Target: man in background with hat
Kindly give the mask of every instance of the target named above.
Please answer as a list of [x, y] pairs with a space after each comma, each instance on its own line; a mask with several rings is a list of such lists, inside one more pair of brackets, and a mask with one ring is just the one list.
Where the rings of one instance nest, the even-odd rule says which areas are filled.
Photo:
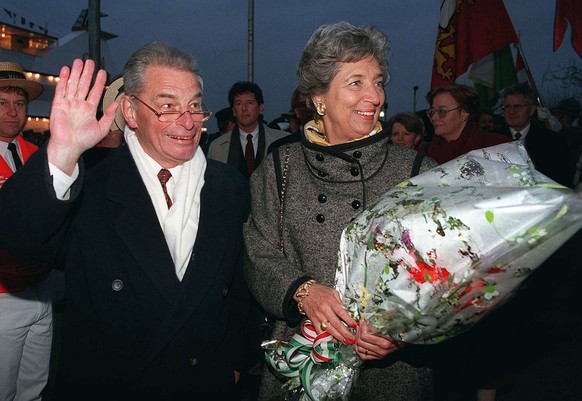
[[[48, 268], [14, 255], [0, 247], [0, 400], [19, 400], [26, 401], [39, 399], [48, 379], [52, 339], [52, 314], [51, 291]], [[22, 68], [19, 64], [11, 62], [0, 62], [0, 156], [0, 187], [19, 169], [38, 148], [30, 142], [25, 141], [21, 134], [27, 119], [27, 108], [28, 102], [38, 98], [44, 89], [41, 84], [26, 79]]]

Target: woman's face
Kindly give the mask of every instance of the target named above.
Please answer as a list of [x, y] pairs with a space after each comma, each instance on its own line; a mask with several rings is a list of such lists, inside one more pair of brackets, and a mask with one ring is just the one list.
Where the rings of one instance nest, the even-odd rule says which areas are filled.
[[405, 126], [398, 122], [395, 122], [392, 126], [392, 131], [391, 138], [394, 145], [402, 146], [404, 147], [414, 149], [420, 139], [421, 135], [407, 130]]
[[327, 139], [330, 144], [344, 143], [368, 135], [373, 129], [377, 121], [385, 99], [384, 86], [384, 79], [379, 64], [374, 58], [370, 57], [356, 62], [342, 62], [337, 73], [331, 82], [328, 92], [322, 95], [314, 96], [313, 101], [317, 107], [318, 103], [324, 106], [325, 112], [323, 119], [327, 135]]
[[443, 93], [434, 97], [431, 108], [441, 112], [436, 112], [430, 117], [430, 121], [434, 128], [434, 134], [440, 136], [448, 142], [458, 139], [465, 126], [469, 114], [460, 108], [456, 99], [451, 95], [447, 93]]

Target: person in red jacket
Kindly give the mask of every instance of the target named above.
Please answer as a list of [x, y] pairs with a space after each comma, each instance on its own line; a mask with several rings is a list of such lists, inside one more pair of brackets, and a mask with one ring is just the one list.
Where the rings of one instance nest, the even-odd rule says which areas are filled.
[[481, 131], [472, 117], [477, 110], [479, 103], [478, 95], [474, 89], [465, 85], [452, 84], [433, 88], [426, 97], [430, 105], [427, 114], [434, 129], [434, 136], [426, 154], [440, 164], [447, 162], [470, 151], [487, 147], [511, 141], [509, 137], [491, 132]]
[[[0, 247], [0, 400], [26, 400], [39, 399], [48, 379], [52, 339], [52, 315], [51, 292], [48, 268], [10, 253]], [[37, 98], [43, 92], [43, 87], [39, 83], [26, 79], [22, 68], [18, 63], [0, 61], [0, 187], [21, 167], [38, 148], [33, 144], [24, 140], [21, 134], [26, 122], [28, 102]]]

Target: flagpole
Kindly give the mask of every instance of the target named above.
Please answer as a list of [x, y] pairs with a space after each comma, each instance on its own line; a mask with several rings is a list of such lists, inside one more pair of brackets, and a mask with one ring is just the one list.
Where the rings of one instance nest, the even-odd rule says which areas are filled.
[[[540, 108], [544, 107], [542, 103], [540, 95], [536, 84], [529, 68], [527, 61], [523, 52], [521, 48], [520, 42], [516, 42], [515, 45], [518, 51], [522, 58], [524, 65], [525, 70], [529, 81], [532, 88], [535, 92], [537, 101]], [[544, 124], [547, 128], [551, 130], [552, 128], [549, 118], [549, 115], [543, 120]]]
[[536, 93], [536, 97], [539, 107], [543, 107], [543, 106], [539, 92], [536, 84], [532, 74], [529, 68], [529, 66], [522, 50], [520, 42], [517, 42], [514, 44], [521, 57], [523, 61], [528, 80], [529, 81], [532, 88], [535, 92]]
[[416, 112], [417, 104], [417, 90], [420, 88], [416, 85], [414, 86], [413, 87], [413, 112]]

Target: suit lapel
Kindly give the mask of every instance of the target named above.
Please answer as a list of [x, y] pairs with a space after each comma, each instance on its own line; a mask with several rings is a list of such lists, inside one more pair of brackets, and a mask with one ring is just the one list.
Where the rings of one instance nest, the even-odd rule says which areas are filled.
[[240, 139], [240, 135], [239, 131], [238, 126], [235, 126], [231, 133], [227, 160], [227, 164], [233, 167], [246, 177], [248, 173], [244, 156], [241, 145]]
[[189, 287], [193, 280], [197, 282], [196, 286], [200, 289], [209, 286], [210, 281], [215, 273], [215, 269], [220, 263], [222, 253], [222, 249], [228, 245], [217, 228], [223, 225], [223, 213], [225, 209], [224, 200], [217, 185], [218, 181], [210, 176], [213, 174], [206, 174], [205, 179], [205, 183], [201, 193], [201, 207], [198, 231], [193, 250], [193, 255], [183, 280], [184, 286]]
[[[120, 150], [110, 167], [109, 176], [116, 175], [107, 180], [108, 184], [107, 191], [109, 199], [119, 204], [122, 209], [116, 222], [115, 229], [120, 237], [132, 254], [143, 273], [149, 278], [164, 297], [170, 302], [174, 300], [180, 284], [175, 273], [175, 268], [160, 225], [149, 195], [127, 146]], [[117, 175], [116, 172], [125, 172]]]

